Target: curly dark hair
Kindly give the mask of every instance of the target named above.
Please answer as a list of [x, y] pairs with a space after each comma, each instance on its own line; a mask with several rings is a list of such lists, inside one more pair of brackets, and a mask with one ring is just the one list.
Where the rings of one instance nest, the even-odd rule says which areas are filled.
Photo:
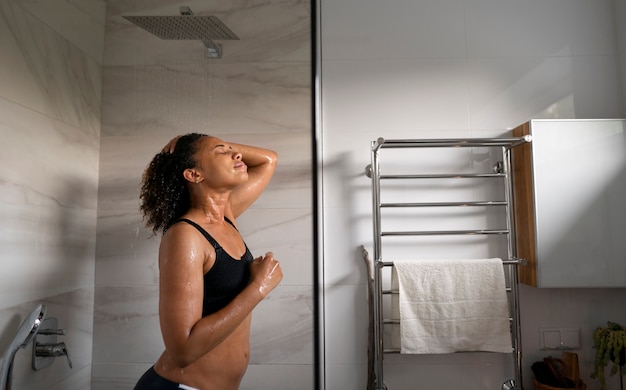
[[185, 170], [196, 166], [195, 155], [199, 148], [199, 140], [209, 135], [196, 133], [192, 133], [181, 136], [177, 141], [173, 153], [166, 152], [156, 154], [143, 173], [140, 194], [140, 210], [143, 214], [146, 226], [151, 229], [155, 235], [160, 232], [165, 233], [169, 226], [181, 217], [190, 208], [190, 198], [186, 181], [182, 175]]

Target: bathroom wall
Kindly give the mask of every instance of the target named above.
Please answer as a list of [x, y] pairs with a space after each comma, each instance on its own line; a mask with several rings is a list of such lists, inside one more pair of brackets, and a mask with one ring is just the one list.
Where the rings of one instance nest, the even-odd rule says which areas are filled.
[[[509, 135], [512, 128], [532, 118], [616, 118], [625, 116], [624, 95], [624, 1], [604, 0], [505, 1], [497, 0], [392, 0], [384, 2], [370, 0], [321, 1], [321, 100], [323, 172], [323, 229], [325, 385], [326, 390], [358, 390], [366, 388], [367, 368], [368, 313], [365, 269], [359, 246], [372, 251], [371, 185], [363, 170], [370, 161], [370, 142], [378, 138], [439, 138], [492, 137]], [[594, 328], [609, 320], [626, 323], [624, 308], [625, 289], [538, 289], [521, 286], [521, 314], [524, 375], [524, 388], [531, 388], [530, 364], [550, 354], [559, 356], [560, 352], [539, 350], [539, 327], [571, 327], [580, 329], [582, 375], [590, 390], [599, 388], [598, 382], [589, 378], [593, 360], [591, 335]], [[514, 376], [511, 356], [483, 352], [434, 356], [385, 356], [385, 379], [390, 389], [499, 389], [503, 381]], [[472, 245], [465, 248], [430, 244], [425, 249], [431, 257], [482, 255]], [[469, 154], [444, 163], [464, 168], [477, 162]], [[455, 229], [455, 218], [438, 221], [440, 229]], [[418, 157], [407, 156], [404, 164], [418, 163]], [[435, 154], [425, 163], [432, 164], [444, 156]], [[618, 386], [618, 378], [613, 376], [611, 386]], [[444, 189], [439, 197], [451, 196]]]
[[18, 352], [14, 364], [12, 389], [89, 389], [91, 370], [97, 195], [99, 161], [100, 109], [105, 2], [98, 0], [83, 0], [75, 2], [61, 0], [27, 1], [0, 0], [0, 144], [0, 248], [0, 353], [4, 353], [21, 323], [40, 302], [47, 306], [47, 317], [56, 317], [60, 328], [66, 329], [66, 335], [58, 338], [67, 345], [73, 365], [71, 370], [64, 358], [56, 359], [51, 366], [36, 372], [31, 369], [32, 345]]
[[626, 27], [623, 22], [626, 18], [626, 0], [614, 0], [614, 5], [615, 9], [614, 13], [614, 17], [616, 28], [616, 38], [617, 48], [621, 79], [621, 99], [623, 112], [626, 112]]
[[[107, 4], [98, 213], [92, 390], [128, 389], [158, 357], [163, 349], [158, 320], [158, 285], [157, 252], [160, 239], [144, 228], [138, 208], [138, 189], [142, 172], [153, 156], [175, 135], [188, 132], [202, 132], [218, 136], [228, 141], [256, 144], [279, 152], [279, 166], [266, 192], [239, 220], [240, 229], [252, 252], [257, 255], [272, 250], [281, 263], [285, 276], [280, 286], [256, 308], [253, 317], [250, 366], [242, 384], [241, 389], [313, 389], [313, 296], [311, 137], [310, 5], [308, 1], [273, 1], [232, 2], [220, 0], [167, 1], [163, 0], [149, 2], [110, 0]], [[207, 59], [201, 41], [164, 41], [124, 20], [121, 15], [179, 15], [179, 5], [191, 7], [195, 15], [216, 15], [239, 37], [239, 41], [223, 41], [223, 59]]]

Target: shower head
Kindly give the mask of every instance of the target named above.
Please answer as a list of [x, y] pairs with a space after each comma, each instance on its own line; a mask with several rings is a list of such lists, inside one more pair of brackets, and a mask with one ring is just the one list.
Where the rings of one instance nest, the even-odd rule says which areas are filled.
[[222, 51], [221, 45], [214, 42], [214, 40], [240, 40], [220, 19], [215, 16], [194, 16], [189, 7], [182, 6], [180, 9], [181, 16], [122, 16], [127, 20], [158, 37], [165, 40], [201, 40], [207, 49], [209, 58], [221, 58]]

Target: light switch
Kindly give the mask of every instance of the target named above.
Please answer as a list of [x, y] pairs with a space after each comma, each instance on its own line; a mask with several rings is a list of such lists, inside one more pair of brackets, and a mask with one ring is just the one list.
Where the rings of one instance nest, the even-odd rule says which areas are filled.
[[577, 328], [561, 328], [560, 335], [561, 347], [565, 349], [576, 349], [580, 348], [579, 329]]
[[546, 350], [563, 350], [580, 349], [580, 328], [539, 328], [540, 338], [540, 348]]
[[561, 341], [559, 329], [541, 329], [541, 349], [559, 349]]

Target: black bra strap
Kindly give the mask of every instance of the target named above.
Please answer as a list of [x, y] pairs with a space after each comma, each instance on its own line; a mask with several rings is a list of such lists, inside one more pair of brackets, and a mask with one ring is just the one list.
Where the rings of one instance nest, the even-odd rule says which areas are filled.
[[[221, 249], [221, 247], [215, 239], [204, 229], [199, 225], [193, 221], [192, 221], [188, 219], [182, 218], [177, 221], [182, 221], [187, 223], [191, 225], [197, 229], [211, 244], [214, 248], [215, 249]], [[232, 224], [233, 223], [227, 220], [229, 219], [226, 219], [228, 222]]]
[[224, 216], [225, 221], [226, 221], [230, 224], [237, 230], [238, 230], [234, 224], [231, 220]]

